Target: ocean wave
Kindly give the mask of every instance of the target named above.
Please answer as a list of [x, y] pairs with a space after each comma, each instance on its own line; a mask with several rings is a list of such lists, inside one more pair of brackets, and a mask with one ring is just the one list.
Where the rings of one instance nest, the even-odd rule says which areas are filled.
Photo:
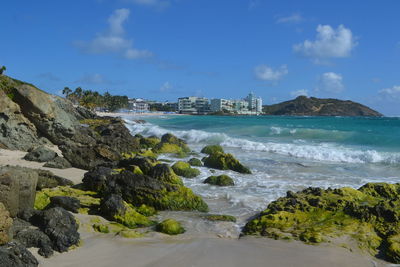
[[[127, 126], [134, 134], [139, 133], [148, 136], [154, 135], [159, 137], [166, 133], [170, 132], [189, 143], [219, 144], [227, 147], [238, 148], [249, 151], [259, 151], [279, 154], [287, 156], [319, 161], [354, 163], [373, 163], [396, 164], [400, 164], [400, 153], [379, 152], [375, 150], [362, 150], [349, 147], [326, 143], [311, 144], [302, 140], [297, 140], [293, 143], [257, 142], [239, 138], [234, 138], [222, 133], [213, 133], [200, 130], [189, 130], [185, 131], [179, 130], [168, 130], [158, 126], [149, 123], [139, 124], [126, 119]], [[276, 128], [275, 132], [280, 132]]]

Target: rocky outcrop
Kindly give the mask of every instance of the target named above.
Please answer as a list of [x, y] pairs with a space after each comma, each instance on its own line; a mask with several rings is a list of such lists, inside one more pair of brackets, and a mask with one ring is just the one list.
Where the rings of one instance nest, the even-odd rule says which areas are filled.
[[54, 197], [50, 197], [50, 202], [49, 204], [46, 208], [60, 207], [66, 209], [64, 210], [70, 211], [76, 213], [78, 213], [78, 211], [81, 207], [79, 199], [73, 197], [65, 196], [52, 196]]
[[3, 204], [3, 203], [0, 202], [0, 245], [2, 245], [8, 242], [12, 239], [12, 235], [11, 228], [13, 221], [8, 211]]
[[24, 246], [18, 242], [12, 241], [0, 247], [0, 266], [15, 267], [35, 267], [39, 264], [35, 257], [27, 250], [25, 246]]
[[53, 160], [57, 157], [57, 153], [50, 149], [43, 146], [39, 146], [39, 147], [33, 149], [28, 152], [24, 157], [25, 160], [31, 161], [42, 162], [46, 162], [52, 160]]
[[42, 166], [45, 167], [51, 168], [64, 169], [71, 168], [72, 166], [69, 161], [62, 157], [57, 157], [52, 160], [48, 161], [45, 165]]
[[251, 173], [250, 169], [241, 164], [232, 154], [227, 154], [220, 152], [216, 152], [203, 159], [204, 163], [204, 166], [217, 169], [224, 170], [232, 170], [241, 173], [247, 174], [251, 174]]
[[188, 178], [193, 178], [199, 175], [200, 175], [200, 171], [198, 169], [194, 168], [192, 168], [190, 164], [186, 162], [181, 161], [177, 161], [172, 167], [173, 170], [177, 175], [182, 176]]
[[5, 166], [0, 168], [0, 202], [2, 202], [10, 213], [11, 217], [16, 217], [18, 213], [20, 213], [25, 210], [32, 209], [34, 205], [36, 188], [38, 177], [37, 172], [28, 168]]
[[223, 148], [219, 145], [207, 145], [209, 146], [205, 146], [201, 151], [201, 153], [207, 154], [210, 155], [215, 153], [218, 152], [224, 153], [224, 152]]
[[36, 169], [31, 169], [38, 173], [38, 181], [36, 186], [36, 190], [41, 190], [45, 188], [53, 188], [59, 186], [70, 186], [74, 185], [72, 181], [65, 178], [54, 175], [52, 172], [46, 170]]
[[191, 158], [188, 162], [191, 166], [200, 167], [204, 166], [203, 165], [202, 161], [199, 159], [195, 158]]
[[335, 243], [338, 238], [346, 237], [356, 242], [357, 246], [363, 250], [373, 255], [379, 255], [390, 261], [400, 263], [400, 252], [398, 248], [400, 232], [400, 184], [368, 183], [357, 190], [351, 188], [329, 189], [309, 188], [296, 193], [288, 191], [286, 196], [270, 203], [267, 208], [256, 217], [247, 223], [243, 230], [243, 234], [265, 236], [277, 239], [295, 239], [310, 243], [330, 242]]
[[383, 116], [382, 114], [365, 106], [355, 102], [349, 100], [345, 101], [336, 99], [323, 99], [312, 97], [300, 96], [295, 99], [290, 101], [286, 101], [281, 103], [267, 106], [263, 106], [263, 112], [267, 115], [284, 115], [307, 116], [360, 116], [379, 117]]
[[25, 227], [26, 228], [21, 229], [14, 234], [14, 238], [23, 245], [28, 248], [34, 247], [39, 249], [38, 251], [39, 255], [43, 256], [47, 258], [53, 255], [53, 250], [51, 241], [49, 237], [44, 233], [38, 229], [32, 228], [32, 225], [28, 224], [30, 225]]

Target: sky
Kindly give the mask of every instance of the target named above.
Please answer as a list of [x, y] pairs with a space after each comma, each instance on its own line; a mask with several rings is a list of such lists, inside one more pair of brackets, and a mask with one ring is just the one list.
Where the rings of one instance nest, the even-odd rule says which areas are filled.
[[14, 0], [2, 2], [0, 20], [2, 31], [0, 39], [0, 64], [7, 67], [6, 75], [32, 83], [53, 94], [59, 94], [65, 86], [75, 89], [76, 87], [132, 97], [174, 102], [178, 97], [189, 96], [236, 99], [244, 98], [250, 91], [263, 98], [264, 105], [288, 100], [300, 95], [351, 100], [365, 104], [389, 116], [400, 116], [400, 15], [400, 0], [345, 0], [328, 1], [308, 0], [135, 0]]

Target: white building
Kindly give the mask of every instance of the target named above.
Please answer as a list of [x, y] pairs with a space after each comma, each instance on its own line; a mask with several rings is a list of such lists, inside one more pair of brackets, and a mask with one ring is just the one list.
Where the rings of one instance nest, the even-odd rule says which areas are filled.
[[257, 114], [262, 113], [262, 100], [260, 97], [256, 97], [252, 92], [244, 99], [248, 102], [248, 108], [250, 112], [254, 112]]
[[178, 99], [178, 110], [180, 113], [195, 114], [203, 114], [209, 112], [210, 107], [208, 98], [190, 96], [192, 97], [183, 97]]
[[250, 93], [245, 99], [241, 100], [214, 99], [211, 100], [211, 104], [210, 108], [212, 112], [225, 111], [234, 113], [239, 114], [245, 114], [249, 115], [254, 114], [258, 114], [262, 113], [262, 100], [260, 97], [256, 97], [253, 93]]
[[136, 112], [148, 112], [149, 110], [149, 104], [143, 99], [130, 99], [128, 100], [129, 106], [129, 110]]

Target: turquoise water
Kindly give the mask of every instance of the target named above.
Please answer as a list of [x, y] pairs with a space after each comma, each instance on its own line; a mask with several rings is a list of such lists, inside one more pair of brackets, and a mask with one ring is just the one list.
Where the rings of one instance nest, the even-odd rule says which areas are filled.
[[[206, 168], [200, 168], [202, 173], [198, 178], [185, 180], [186, 185], [205, 198], [214, 212], [223, 212], [244, 218], [266, 207], [269, 202], [285, 194], [287, 190], [297, 191], [309, 186], [326, 188], [348, 186], [356, 188], [368, 182], [400, 182], [400, 118], [357, 118], [335, 117], [288, 117], [280, 116], [236, 117], [202, 116], [148, 116], [143, 118], [148, 123], [142, 124], [135, 124], [130, 117], [126, 117], [127, 125], [133, 133], [140, 133], [146, 136], [154, 135], [158, 136], [170, 132], [186, 140], [197, 153], [207, 144], [221, 144], [227, 152], [232, 153], [253, 171], [253, 175], [243, 175], [228, 171], [217, 171], [232, 176], [236, 183], [235, 187], [223, 188], [214, 187], [201, 183], [212, 173]], [[204, 156], [199, 154], [198, 158]]]

